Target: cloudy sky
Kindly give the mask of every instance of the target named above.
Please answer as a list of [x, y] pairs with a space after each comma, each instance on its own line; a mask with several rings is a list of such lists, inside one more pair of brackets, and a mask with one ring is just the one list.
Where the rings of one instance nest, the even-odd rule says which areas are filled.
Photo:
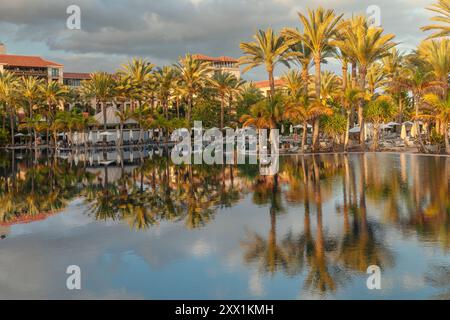
[[[39, 0], [0, 0], [0, 41], [6, 44], [10, 54], [39, 55], [64, 64], [66, 71], [90, 72], [98, 70], [113, 71], [122, 63], [132, 56], [145, 57], [158, 65], [171, 64], [180, 56], [187, 52], [211, 55], [227, 55], [236, 57], [240, 55], [239, 45], [240, 41], [249, 41], [257, 29], [271, 27], [278, 29], [287, 26], [300, 27], [296, 13], [320, 5], [331, 8], [350, 17], [353, 13], [364, 14], [369, 5], [377, 5], [381, 10], [381, 22], [386, 31], [396, 34], [402, 50], [410, 50], [425, 36], [418, 28], [426, 24], [431, 14], [424, 9], [435, 0]], [[81, 8], [81, 30], [70, 30], [66, 28], [67, 7], [74, 4]], [[258, 69], [248, 73], [245, 77], [249, 79], [261, 79], [265, 77], [264, 71]], [[332, 69], [337, 67], [331, 62], [328, 67]]]

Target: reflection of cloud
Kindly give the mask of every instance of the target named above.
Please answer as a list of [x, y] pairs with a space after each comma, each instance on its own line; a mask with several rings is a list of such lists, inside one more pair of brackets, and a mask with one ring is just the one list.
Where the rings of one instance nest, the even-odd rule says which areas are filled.
[[425, 286], [425, 282], [423, 278], [413, 274], [404, 274], [401, 279], [402, 285], [406, 290], [416, 290], [424, 287]]
[[251, 275], [249, 279], [248, 285], [250, 294], [255, 297], [261, 297], [265, 295], [265, 291], [262, 282], [262, 278], [260, 274], [258, 272], [254, 271]]
[[193, 243], [191, 251], [194, 256], [199, 257], [204, 257], [210, 254], [212, 250], [211, 245], [208, 243], [203, 239], [199, 239]]

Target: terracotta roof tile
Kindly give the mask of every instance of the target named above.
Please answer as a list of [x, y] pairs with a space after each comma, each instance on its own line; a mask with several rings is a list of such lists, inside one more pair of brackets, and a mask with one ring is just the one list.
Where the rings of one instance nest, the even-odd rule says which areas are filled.
[[231, 57], [225, 56], [216, 57], [212, 57], [205, 55], [199, 54], [197, 54], [193, 56], [195, 59], [208, 61], [215, 62], [229, 62], [236, 63], [239, 61], [236, 59]]
[[63, 74], [63, 78], [66, 79], [73, 79], [90, 80], [91, 78], [91, 74], [89, 73], [78, 73], [68, 72], [64, 72]]
[[37, 56], [26, 56], [16, 55], [4, 54], [0, 54], [0, 64], [5, 65], [23, 67], [43, 67], [43, 68], [52, 66], [57, 67], [62, 67], [63, 65], [50, 61], [41, 58]]
[[[262, 81], [254, 82], [255, 87], [260, 88], [266, 88], [270, 87], [269, 81], [267, 80]], [[276, 79], [274, 82], [276, 87], [281, 87], [285, 85], [285, 81], [281, 79]]]

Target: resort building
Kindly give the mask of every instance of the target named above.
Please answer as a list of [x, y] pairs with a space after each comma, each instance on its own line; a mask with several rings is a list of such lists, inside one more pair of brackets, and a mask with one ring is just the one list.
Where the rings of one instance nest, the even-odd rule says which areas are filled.
[[0, 72], [7, 70], [19, 76], [30, 76], [42, 79], [46, 79], [48, 81], [57, 81], [63, 84], [63, 65], [47, 60], [37, 56], [28, 56], [7, 54], [6, 46], [0, 42]]
[[[266, 80], [262, 81], [254, 82], [255, 87], [259, 89], [263, 94], [266, 98], [269, 95], [270, 91], [270, 85], [268, 80]], [[281, 79], [275, 79], [275, 89], [281, 89], [284, 87], [285, 83], [285, 81]]]
[[71, 87], [76, 88], [81, 86], [82, 81], [88, 80], [92, 79], [90, 73], [78, 73], [68, 72], [64, 72], [63, 75], [63, 84], [68, 86]]
[[[194, 58], [201, 61], [209, 62], [212, 66], [214, 71], [213, 72], [223, 71], [224, 72], [228, 72], [234, 75], [238, 78], [240, 78], [241, 74], [237, 59], [230, 57], [225, 56], [217, 57], [212, 57], [200, 54], [195, 54]], [[212, 73], [211, 76], [213, 75]]]

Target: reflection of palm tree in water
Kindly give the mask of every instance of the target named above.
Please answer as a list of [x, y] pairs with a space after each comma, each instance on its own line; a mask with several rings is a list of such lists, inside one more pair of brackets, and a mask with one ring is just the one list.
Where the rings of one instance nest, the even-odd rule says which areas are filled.
[[[316, 240], [314, 244], [314, 250], [310, 252], [311, 256], [309, 258], [309, 271], [305, 281], [305, 287], [313, 291], [322, 294], [324, 294], [330, 291], [333, 292], [336, 290], [336, 280], [335, 280], [337, 268], [330, 269], [325, 252], [329, 250], [333, 250], [332, 241], [325, 241], [323, 230], [322, 211], [322, 204], [320, 178], [320, 169], [317, 162], [318, 158], [317, 156], [313, 156], [313, 169], [314, 177], [313, 182], [314, 198], [316, 209], [316, 221], [317, 225], [316, 236]], [[304, 227], [309, 229], [309, 223]], [[309, 231], [305, 229], [305, 234], [309, 233]]]
[[[286, 269], [289, 258], [288, 254], [284, 248], [277, 243], [276, 222], [276, 215], [284, 210], [281, 203], [280, 192], [278, 182], [278, 174], [270, 177], [268, 176], [260, 177], [255, 186], [259, 192], [257, 199], [263, 203], [270, 201], [269, 207], [270, 221], [270, 225], [269, 234], [266, 240], [257, 233], [249, 233], [246, 240], [241, 243], [245, 251], [244, 257], [245, 263], [257, 263], [259, 268], [260, 272], [274, 274], [280, 266], [284, 269]], [[268, 189], [272, 192], [267, 192]]]
[[[370, 265], [376, 265], [382, 268], [388, 266], [392, 266], [393, 262], [392, 254], [383, 244], [381, 240], [377, 238], [373, 225], [368, 219], [367, 214], [365, 187], [366, 181], [366, 155], [361, 155], [359, 159], [360, 166], [359, 175], [359, 201], [358, 205], [353, 197], [344, 197], [344, 235], [340, 247], [340, 253], [338, 259], [345, 267], [361, 272], [365, 272]], [[354, 170], [355, 166], [348, 166], [348, 159], [344, 159], [345, 163], [344, 184], [344, 189], [349, 190], [350, 185], [348, 179], [355, 179], [356, 175]], [[349, 222], [349, 213], [352, 213], [353, 219], [351, 225]], [[348, 193], [344, 191], [344, 196]]]

